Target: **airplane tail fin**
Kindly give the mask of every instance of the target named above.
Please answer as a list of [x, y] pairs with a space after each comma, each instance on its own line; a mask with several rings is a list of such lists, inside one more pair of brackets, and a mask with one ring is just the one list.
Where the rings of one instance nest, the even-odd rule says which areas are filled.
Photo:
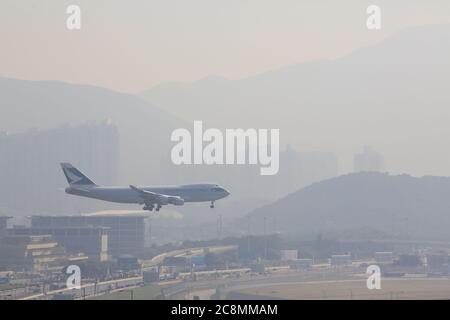
[[64, 174], [70, 186], [95, 186], [96, 184], [82, 173], [76, 168], [69, 163], [61, 163], [61, 166]]

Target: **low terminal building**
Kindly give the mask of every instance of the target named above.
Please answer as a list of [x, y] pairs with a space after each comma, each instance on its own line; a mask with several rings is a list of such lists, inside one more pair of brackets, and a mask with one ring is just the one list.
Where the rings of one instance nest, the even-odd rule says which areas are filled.
[[446, 254], [428, 254], [426, 257], [427, 272], [435, 272], [444, 273], [448, 274], [450, 265], [449, 263], [450, 259], [449, 260], [449, 255], [445, 253]]
[[143, 282], [146, 284], [154, 283], [159, 281], [160, 279], [160, 274], [159, 267], [155, 267], [145, 270], [144, 269], [142, 273], [143, 277]]
[[81, 255], [69, 255], [62, 246], [49, 235], [34, 236], [34, 235], [12, 235], [3, 237], [0, 243], [0, 268], [9, 270], [31, 272], [38, 273], [58, 271], [75, 261], [86, 260], [88, 257]]
[[118, 266], [123, 270], [130, 270], [139, 269], [140, 267], [139, 261], [138, 260], [135, 256], [129, 255], [122, 255], [117, 258], [117, 260]]
[[265, 273], [266, 269], [265, 265], [262, 263], [255, 263], [250, 266], [251, 271], [257, 273]]
[[376, 263], [381, 264], [392, 264], [394, 260], [394, 256], [393, 252], [375, 252], [374, 257]]
[[352, 264], [352, 258], [350, 254], [345, 254], [341, 255], [332, 255], [330, 262], [331, 266], [347, 266]]
[[292, 269], [305, 270], [309, 270], [313, 264], [313, 260], [311, 259], [294, 259], [289, 261], [289, 267]]
[[89, 226], [84, 227], [42, 227], [20, 228], [16, 228], [8, 229], [8, 234], [12, 236], [40, 236], [49, 235], [62, 246], [63, 246], [68, 253], [82, 253], [86, 255], [91, 259], [102, 261], [108, 260], [108, 228]]
[[298, 258], [298, 250], [281, 250], [280, 253], [282, 262], [283, 261], [288, 261], [297, 260]]
[[139, 258], [143, 257], [145, 240], [145, 219], [148, 216], [144, 214], [126, 214], [104, 213], [97, 213], [97, 214], [70, 216], [31, 216], [31, 228], [42, 228], [60, 229], [79, 228], [100, 227], [108, 229], [107, 251], [109, 256], [116, 258], [127, 254], [135, 256]]
[[202, 270], [206, 268], [206, 256], [204, 255], [199, 255], [195, 256], [192, 256], [190, 260], [191, 264], [193, 269], [198, 270]]

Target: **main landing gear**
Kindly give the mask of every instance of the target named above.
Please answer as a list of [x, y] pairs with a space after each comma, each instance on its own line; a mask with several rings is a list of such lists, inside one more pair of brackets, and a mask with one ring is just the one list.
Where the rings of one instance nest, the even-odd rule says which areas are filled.
[[211, 201], [210, 208], [213, 209], [214, 207], [214, 201]]
[[161, 208], [162, 206], [158, 204], [157, 204], [155, 209], [155, 206], [152, 204], [146, 204], [143, 208], [143, 210], [152, 211], [153, 211], [153, 209], [158, 212]]
[[143, 210], [149, 211], [153, 211], [154, 207], [154, 205], [145, 205], [143, 208]]

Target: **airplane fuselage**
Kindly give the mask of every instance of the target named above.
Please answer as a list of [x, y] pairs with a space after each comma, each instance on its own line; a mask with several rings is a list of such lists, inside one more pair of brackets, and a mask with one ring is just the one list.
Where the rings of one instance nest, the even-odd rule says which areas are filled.
[[175, 186], [147, 187], [137, 187], [133, 185], [126, 187], [121, 187], [101, 186], [96, 184], [75, 167], [69, 163], [61, 163], [61, 167], [69, 185], [65, 190], [68, 194], [111, 202], [129, 204], [140, 204], [145, 206], [142, 209], [152, 211], [154, 208], [157, 212], [163, 206], [168, 204], [172, 205], [181, 206], [188, 202], [211, 202], [210, 207], [214, 209], [214, 201], [227, 197], [230, 193], [222, 187], [216, 184], [194, 184]]
[[[172, 196], [176, 196], [184, 199], [184, 202], [209, 202], [218, 200], [224, 198], [230, 194], [227, 191], [215, 184], [194, 184], [192, 185], [172, 186], [150, 187], [140, 187], [141, 190]], [[105, 201], [120, 203], [127, 203], [144, 204], [145, 200], [136, 192], [129, 187], [116, 187], [94, 186], [71, 186], [65, 189], [66, 193]]]

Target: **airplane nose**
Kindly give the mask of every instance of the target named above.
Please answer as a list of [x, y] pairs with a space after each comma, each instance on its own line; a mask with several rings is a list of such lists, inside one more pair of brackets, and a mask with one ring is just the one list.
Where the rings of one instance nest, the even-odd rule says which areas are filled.
[[231, 194], [228, 190], [225, 190], [225, 196], [227, 196]]

